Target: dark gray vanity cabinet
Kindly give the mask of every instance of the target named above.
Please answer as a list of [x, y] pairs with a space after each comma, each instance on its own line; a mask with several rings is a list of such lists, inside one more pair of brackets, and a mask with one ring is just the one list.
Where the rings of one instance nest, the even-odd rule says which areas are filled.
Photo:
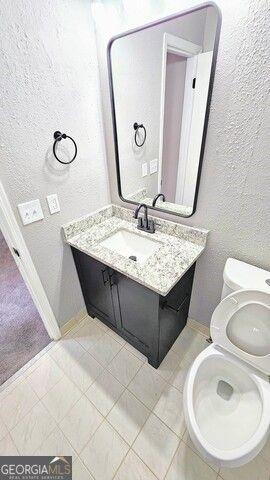
[[88, 313], [98, 318], [115, 331], [142, 353], [147, 356], [149, 363], [156, 368], [158, 367], [179, 334], [186, 324], [188, 313], [193, 280], [195, 264], [190, 268], [168, 294], [164, 297], [145, 287], [87, 255], [72, 247], [72, 251]]

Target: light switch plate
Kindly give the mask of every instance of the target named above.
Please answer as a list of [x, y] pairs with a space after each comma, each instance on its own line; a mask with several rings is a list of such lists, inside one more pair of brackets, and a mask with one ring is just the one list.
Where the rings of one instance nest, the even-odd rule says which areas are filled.
[[148, 175], [148, 166], [147, 162], [146, 162], [142, 164], [142, 177], [144, 177]]
[[18, 209], [22, 220], [23, 225], [26, 225], [43, 219], [44, 215], [42, 209], [39, 199], [38, 199], [27, 202], [18, 205]]
[[46, 197], [50, 213], [53, 214], [57, 213], [60, 211], [60, 207], [58, 198], [57, 194], [51, 194]]
[[156, 173], [157, 173], [158, 169], [158, 160], [156, 159], [154, 159], [150, 161], [150, 175]]

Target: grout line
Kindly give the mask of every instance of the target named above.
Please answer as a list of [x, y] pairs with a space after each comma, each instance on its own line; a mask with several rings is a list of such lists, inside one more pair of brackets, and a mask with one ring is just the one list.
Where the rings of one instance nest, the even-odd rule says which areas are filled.
[[[4, 399], [5, 397], [5, 390], [7, 390], [17, 381], [25, 379], [24, 378], [26, 374], [27, 376], [27, 370], [28, 370], [38, 362], [47, 353], [48, 353], [51, 348], [55, 345], [55, 341], [52, 341], [47, 345], [31, 359], [10, 377], [1, 385], [0, 386], [0, 396], [4, 395], [3, 396]], [[14, 385], [15, 389], [17, 385]], [[7, 394], [10, 392], [8, 390]], [[33, 368], [34, 372], [35, 368]]]
[[[60, 424], [63, 420], [68, 415], [70, 411], [82, 398], [84, 396], [102, 416], [102, 422], [93, 433], [82, 449], [81, 452], [90, 441], [104, 421], [106, 420], [117, 433], [125, 442], [129, 448], [127, 452], [115, 473], [114, 478], [131, 449], [140, 459], [139, 455], [132, 449], [132, 448], [136, 440], [140, 434], [151, 414], [152, 414], [168, 428], [179, 440], [179, 442], [176, 451], [182, 441], [189, 448], [197, 455], [198, 454], [192, 450], [186, 443], [183, 439], [185, 431], [182, 436], [178, 435], [161, 419], [156, 415], [153, 411], [161, 397], [165, 389], [172, 385], [170, 382], [170, 380], [178, 365], [177, 364], [169, 379], [165, 379], [157, 370], [156, 372], [165, 383], [164, 387], [161, 392], [161, 394], [151, 409], [139, 398], [132, 392], [129, 389], [130, 384], [143, 367], [145, 365], [150, 366], [147, 361], [143, 362], [139, 357], [126, 347], [126, 343], [118, 342], [121, 346], [120, 350], [116, 353], [110, 361], [105, 367], [99, 363], [99, 361], [82, 345], [73, 336], [69, 336], [72, 330], [75, 335], [79, 328], [73, 327], [73, 329], [67, 332], [68, 338], [72, 339], [100, 365], [102, 369], [98, 376], [93, 380], [89, 386], [86, 391], [82, 391], [72, 380], [68, 375], [53, 357], [49, 356], [53, 362], [57, 364], [64, 376], [66, 376], [80, 392], [81, 394], [80, 398], [73, 404], [63, 418], [59, 422], [55, 420], [47, 408], [43, 401], [44, 396], [62, 380], [63, 376], [41, 397], [37, 395], [31, 386], [30, 387], [33, 392], [34, 392], [38, 399], [28, 412], [20, 419], [18, 423], [27, 415], [30, 413], [30, 412], [38, 402], [41, 402], [53, 419], [56, 424], [55, 428], [50, 433], [42, 442], [41, 446], [45, 441], [52, 433], [58, 427], [67, 441], [75, 452], [80, 460], [88, 471], [89, 471], [87, 467], [84, 463], [80, 456], [80, 454], [73, 446], [61, 428]], [[129, 445], [119, 432], [115, 428], [110, 422], [107, 417], [116, 404], [124, 394], [126, 390], [138, 400], [142, 404], [146, 407], [149, 413], [145, 421], [138, 432], [131, 445]], [[109, 373], [114, 379], [124, 387], [124, 389], [120, 396], [113, 404], [110, 409], [105, 416], [91, 401], [86, 395], [86, 393], [88, 390], [98, 379], [105, 371]], [[127, 385], [123, 385], [110, 371], [108, 368], [111, 363], [114, 359], [123, 349], [123, 348], [136, 358], [138, 360], [142, 362], [141, 366], [138, 370], [130, 380]], [[33, 373], [38, 366], [38, 360], [50, 349], [46, 350], [36, 359], [37, 367], [30, 372]], [[27, 383], [27, 377], [21, 379]], [[103, 334], [109, 334], [107, 331], [103, 330]], [[151, 471], [148, 465], [141, 459], [146, 466]], [[52, 342], [48, 345], [55, 346], [54, 342]], [[111, 337], [117, 341], [115, 335]], [[8, 429], [8, 433], [10, 434], [11, 430]], [[79, 323], [82, 324], [84, 319]], [[204, 460], [198, 455], [203, 462]], [[210, 468], [210, 465], [205, 462]], [[75, 361], [78, 359], [72, 359]], [[99, 326], [98, 323], [95, 324]], [[182, 362], [180, 360], [179, 364]], [[100, 326], [99, 328], [102, 330]], [[11, 429], [15, 428], [15, 426]], [[174, 459], [175, 453], [173, 457]], [[215, 473], [217, 473], [214, 469]]]
[[60, 424], [61, 424], [63, 420], [67, 417], [73, 407], [84, 397], [90, 402], [92, 406], [96, 408], [90, 401], [86, 396], [87, 395], [82, 395], [75, 403], [67, 413], [63, 419], [59, 422], [58, 426], [61, 431], [66, 439], [67, 439], [69, 443], [72, 447], [75, 452], [76, 452], [77, 456], [80, 456], [80, 454], [84, 449], [86, 446], [90, 441], [95, 434], [96, 432], [102, 424], [104, 422], [105, 418], [98, 410], [98, 412], [102, 417], [102, 421], [91, 435], [87, 442], [84, 444], [81, 450], [81, 452], [79, 452], [68, 438], [65, 433], [62, 429]]
[[188, 445], [187, 441], [184, 440], [185, 433], [187, 432], [189, 436], [189, 433], [187, 428], [186, 426], [186, 430], [183, 435], [182, 440], [185, 445], [195, 454], [207, 465], [208, 465], [218, 476], [220, 471], [220, 467], [218, 468], [218, 472], [208, 463], [207, 462], [199, 453], [194, 444], [194, 449], [189, 445]]

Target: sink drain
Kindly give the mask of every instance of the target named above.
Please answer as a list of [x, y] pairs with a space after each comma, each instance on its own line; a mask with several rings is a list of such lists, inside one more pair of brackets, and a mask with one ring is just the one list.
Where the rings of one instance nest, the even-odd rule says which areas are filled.
[[136, 262], [137, 261], [137, 257], [133, 255], [132, 255], [128, 257], [130, 258], [128, 259], [130, 259]]

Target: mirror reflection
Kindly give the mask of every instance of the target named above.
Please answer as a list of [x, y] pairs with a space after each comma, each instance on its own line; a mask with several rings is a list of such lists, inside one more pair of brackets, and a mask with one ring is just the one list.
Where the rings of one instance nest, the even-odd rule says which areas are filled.
[[209, 88], [215, 40], [218, 21], [218, 12], [214, 6], [208, 6], [197, 10], [124, 35], [114, 40], [111, 46], [111, 68], [116, 127], [116, 155], [119, 167], [119, 193], [126, 200], [150, 205], [183, 216], [190, 216], [194, 211], [196, 203], [196, 187], [198, 182], [200, 164], [203, 153], [203, 134], [206, 121], [206, 111], [209, 106]]

